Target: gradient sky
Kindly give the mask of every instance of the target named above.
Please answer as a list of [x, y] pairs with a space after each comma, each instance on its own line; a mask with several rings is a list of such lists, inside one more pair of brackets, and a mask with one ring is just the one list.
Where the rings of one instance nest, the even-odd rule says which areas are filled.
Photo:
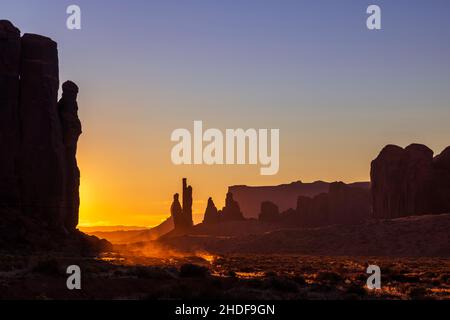
[[[207, 197], [213, 196], [217, 206], [222, 206], [228, 185], [239, 184], [262, 185], [277, 184], [300, 180], [307, 182], [317, 180], [350, 182], [369, 179], [370, 162], [387, 143], [405, 146], [414, 142], [428, 144], [437, 154], [450, 144], [450, 0], [336, 1], [260, 0], [224, 1], [190, 0], [169, 1], [59, 0], [1, 0], [0, 19], [10, 19], [21, 31], [47, 35], [59, 43], [61, 81], [71, 79], [80, 85], [79, 108], [84, 130], [79, 146], [79, 164], [81, 171], [81, 224], [86, 225], [155, 225], [168, 216], [172, 193], [181, 192], [181, 177], [188, 177], [194, 189], [194, 211], [197, 221], [205, 210]], [[259, 176], [259, 166], [176, 167], [170, 161], [170, 133], [177, 128], [192, 128], [193, 120], [203, 120], [204, 126], [216, 128], [280, 128], [280, 170], [277, 176]], [[66, 30], [66, 6], [77, 3], [82, 9], [82, 31]], [[366, 27], [366, 7], [377, 3], [382, 9], [382, 31], [369, 31]]]

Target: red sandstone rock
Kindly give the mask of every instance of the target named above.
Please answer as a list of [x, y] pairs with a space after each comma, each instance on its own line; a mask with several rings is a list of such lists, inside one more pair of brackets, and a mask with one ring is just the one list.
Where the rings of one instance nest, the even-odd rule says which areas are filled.
[[275, 222], [279, 220], [280, 218], [279, 210], [278, 206], [273, 203], [269, 201], [265, 201], [261, 203], [261, 211], [259, 215], [259, 219], [260, 221], [269, 222]]
[[450, 213], [450, 147], [447, 147], [442, 153], [435, 157], [433, 161], [432, 202], [431, 212], [439, 214], [440, 213]]
[[449, 164], [450, 152], [448, 148], [440, 155], [433, 159], [433, 151], [424, 145], [412, 144], [404, 149], [400, 147], [390, 145], [385, 147], [371, 165], [372, 194], [373, 202], [373, 217], [378, 218], [394, 218], [407, 216], [450, 212], [450, 173]]
[[218, 211], [211, 197], [210, 199], [209, 197], [207, 207], [205, 213], [203, 223], [206, 224], [215, 224], [219, 223], [219, 219], [220, 219]]
[[403, 193], [399, 191], [404, 189], [404, 162], [405, 154], [404, 150], [400, 147], [392, 145], [388, 145], [383, 149], [375, 160], [371, 163], [371, 184], [373, 200], [373, 216], [376, 218], [396, 218], [402, 216], [401, 212], [404, 210], [406, 200]]
[[330, 183], [329, 192], [318, 195], [312, 198], [301, 196], [298, 198], [295, 219], [292, 215], [287, 218], [291, 223], [305, 227], [317, 227], [336, 224], [359, 224], [370, 218], [371, 210], [371, 203], [369, 190], [362, 188], [352, 187], [341, 182]]
[[240, 207], [238, 203], [233, 199], [233, 194], [229, 192], [226, 197], [225, 206], [222, 210], [221, 216], [221, 220], [224, 221], [233, 221], [244, 220], [244, 217], [240, 209]]

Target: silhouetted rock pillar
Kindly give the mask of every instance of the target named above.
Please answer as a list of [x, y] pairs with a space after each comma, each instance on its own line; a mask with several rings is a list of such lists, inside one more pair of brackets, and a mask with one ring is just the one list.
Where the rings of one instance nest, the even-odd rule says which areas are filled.
[[79, 221], [79, 210], [80, 200], [79, 196], [80, 176], [80, 172], [77, 163], [76, 156], [78, 139], [82, 132], [81, 122], [78, 117], [78, 112], [77, 95], [79, 90], [76, 84], [70, 81], [66, 81], [62, 86], [62, 97], [58, 103], [59, 118], [61, 122], [62, 130], [63, 143], [65, 151], [65, 166], [66, 180], [65, 184], [66, 200], [65, 227], [69, 230], [75, 230]]
[[8, 21], [0, 20], [0, 121], [0, 209], [14, 207], [18, 209], [20, 202], [19, 180], [18, 175], [17, 160], [17, 156], [19, 140], [19, 119], [18, 110], [20, 55], [21, 42], [20, 37], [20, 31]]
[[203, 223], [206, 224], [215, 224], [219, 222], [219, 214], [217, 209], [211, 197], [210, 199], [209, 197], [207, 207], [205, 213]]
[[183, 204], [182, 209], [183, 207], [183, 226], [187, 228], [193, 226], [192, 209], [193, 198], [192, 195], [192, 187], [187, 185], [187, 179], [183, 177], [183, 198], [182, 200]]
[[225, 221], [235, 221], [244, 220], [244, 217], [240, 209], [240, 207], [238, 203], [233, 199], [233, 194], [229, 192], [226, 197], [225, 203], [225, 207], [222, 210], [221, 218]]
[[183, 213], [181, 205], [179, 201], [179, 193], [175, 194], [173, 198], [173, 202], [171, 206], [171, 215], [173, 220], [174, 226], [176, 230], [183, 228], [183, 219], [182, 215]]
[[22, 203], [25, 214], [36, 216], [45, 225], [50, 225], [64, 231], [64, 213], [66, 195], [65, 188], [65, 158], [61, 127], [57, 107], [57, 99], [59, 83], [58, 68], [58, 57], [57, 44], [50, 39], [39, 35], [26, 34], [22, 37], [21, 62], [20, 99], [21, 138], [21, 185]]

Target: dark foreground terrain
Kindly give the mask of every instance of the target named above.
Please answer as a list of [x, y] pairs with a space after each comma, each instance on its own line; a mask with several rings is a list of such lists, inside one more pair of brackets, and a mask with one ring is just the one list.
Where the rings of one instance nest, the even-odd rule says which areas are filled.
[[[284, 299], [450, 299], [450, 214], [433, 216], [419, 216], [391, 220], [371, 221], [361, 225], [298, 229], [260, 223], [256, 221], [234, 222], [217, 226], [197, 225], [187, 234], [169, 234], [157, 240], [149, 240], [147, 231], [131, 235], [136, 242], [117, 241], [123, 238], [130, 239], [130, 232], [110, 233], [115, 237], [108, 239], [115, 243], [113, 252], [92, 258], [81, 258], [75, 253], [58, 254], [40, 253], [19, 255], [0, 253], [0, 299], [232, 299], [237, 300]], [[82, 276], [82, 290], [69, 291], [66, 286], [66, 268], [71, 265], [80, 265]], [[365, 288], [368, 276], [366, 272], [368, 265], [378, 265], [381, 269], [381, 290], [372, 291]]]
[[[206, 254], [198, 254], [194, 256], [184, 256], [180, 254], [171, 254], [166, 257], [131, 256], [114, 254], [95, 259], [91, 258], [84, 259], [44, 255], [24, 256], [15, 256], [3, 254], [0, 257], [0, 299], [258, 299], [450, 299], [450, 259], [441, 258], [375, 258], [319, 257], [284, 254], [280, 255], [234, 255], [214, 256]], [[378, 264], [382, 271], [382, 290], [369, 291], [365, 286], [368, 275], [364, 272], [369, 264]], [[82, 290], [69, 291], [66, 287], [66, 267], [73, 264], [80, 265], [82, 272]]]
[[243, 253], [273, 254], [277, 253], [306, 255], [313, 256], [370, 256], [393, 257], [441, 257], [450, 258], [450, 213], [440, 215], [433, 215], [415, 216], [389, 220], [375, 220], [357, 225], [333, 225], [316, 228], [289, 228], [282, 226], [277, 228], [270, 224], [263, 224], [256, 221], [232, 222], [214, 226], [198, 225], [187, 235], [163, 237], [157, 242], [162, 245], [184, 251], [202, 251], [213, 252], [222, 254]]

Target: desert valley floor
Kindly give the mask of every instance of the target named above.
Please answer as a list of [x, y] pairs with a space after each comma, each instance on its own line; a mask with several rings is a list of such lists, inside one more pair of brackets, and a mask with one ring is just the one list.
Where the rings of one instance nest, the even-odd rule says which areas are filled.
[[[199, 253], [194, 256], [185, 256], [177, 255], [161, 258], [112, 254], [95, 259], [88, 258], [83, 260], [66, 257], [39, 255], [25, 257], [2, 255], [0, 261], [0, 299], [197, 299], [312, 299], [450, 299], [450, 259], [438, 258], [403, 258], [333, 257], [301, 256], [288, 254], [276, 255], [221, 255], [217, 256]], [[72, 264], [79, 264], [83, 273], [82, 290], [69, 291], [66, 287], [65, 267]], [[378, 264], [382, 269], [382, 290], [369, 291], [365, 287], [367, 276], [365, 272], [368, 264]]]

